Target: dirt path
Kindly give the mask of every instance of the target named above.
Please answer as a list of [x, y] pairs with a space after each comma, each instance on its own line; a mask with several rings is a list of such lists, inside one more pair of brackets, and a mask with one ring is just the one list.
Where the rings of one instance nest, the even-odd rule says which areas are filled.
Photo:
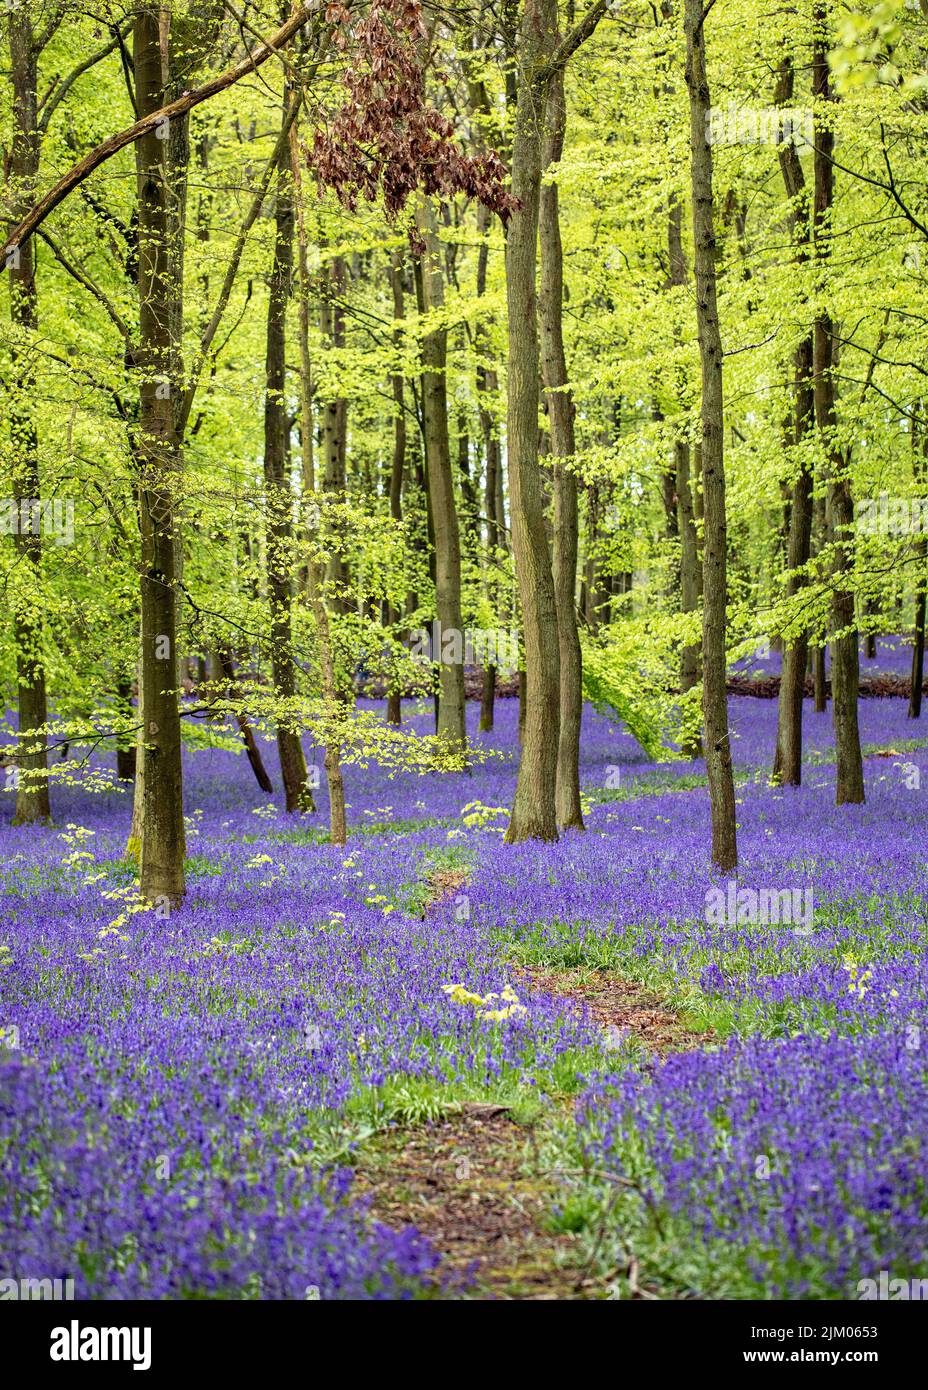
[[[490, 1104], [468, 1104], [432, 1123], [385, 1132], [365, 1144], [356, 1159], [355, 1194], [370, 1199], [372, 1216], [395, 1230], [409, 1224], [424, 1234], [443, 1255], [449, 1297], [515, 1300], [569, 1300], [602, 1298], [605, 1292], [601, 1282], [587, 1277], [576, 1236], [551, 1230], [550, 1215], [565, 1193], [556, 1176], [544, 1168], [540, 1152], [553, 1121], [546, 1115], [533, 1125], [517, 1124], [505, 1108]], [[640, 988], [610, 975], [592, 982], [554, 973], [522, 969], [516, 975], [526, 985], [583, 1003], [604, 1027], [632, 1037], [657, 1054], [711, 1041], [711, 1035], [688, 1032], [678, 1018]], [[643, 1287], [637, 1295], [646, 1298], [656, 1296]]]
[[[468, 1104], [434, 1122], [385, 1132], [368, 1141], [355, 1157], [355, 1194], [369, 1200], [372, 1216], [392, 1228], [414, 1225], [443, 1254], [449, 1297], [531, 1300], [587, 1299], [605, 1296], [600, 1282], [587, 1278], [575, 1236], [551, 1229], [550, 1214], [564, 1195], [556, 1176], [544, 1170], [539, 1152], [553, 1121], [547, 1115], [531, 1126], [517, 1124], [504, 1106]], [[712, 1034], [689, 1031], [679, 1017], [646, 989], [610, 973], [578, 970], [551, 971], [532, 967], [515, 967], [511, 974], [521, 987], [583, 1004], [617, 1049], [632, 1040], [656, 1055], [713, 1042]], [[428, 875], [430, 890], [425, 912], [461, 888], [468, 877], [463, 871], [438, 869]], [[654, 1297], [643, 1289], [640, 1297]]]
[[355, 1193], [372, 1198], [372, 1215], [394, 1229], [410, 1224], [428, 1237], [445, 1258], [445, 1273], [451, 1277], [450, 1297], [530, 1300], [573, 1299], [597, 1296], [598, 1289], [570, 1264], [574, 1237], [547, 1230], [547, 1217], [558, 1196], [553, 1179], [539, 1170], [536, 1129], [519, 1125], [500, 1107], [476, 1105], [432, 1123], [384, 1135], [366, 1147], [356, 1174]]
[[541, 992], [583, 1005], [606, 1032], [615, 1048], [620, 1046], [623, 1039], [638, 1042], [657, 1054], [711, 1044], [715, 1039], [711, 1032], [696, 1033], [685, 1025], [678, 1014], [664, 1006], [659, 997], [639, 985], [612, 973], [577, 970], [548, 971], [531, 967], [519, 967], [513, 973], [519, 981]]

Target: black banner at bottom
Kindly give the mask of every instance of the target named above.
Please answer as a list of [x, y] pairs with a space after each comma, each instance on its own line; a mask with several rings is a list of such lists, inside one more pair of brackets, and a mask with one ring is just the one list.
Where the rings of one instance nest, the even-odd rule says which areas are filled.
[[[418, 1353], [409, 1336], [440, 1330], [442, 1313], [419, 1307], [415, 1330], [402, 1318], [397, 1325], [383, 1303], [137, 1302], [48, 1302], [9, 1302], [0, 1312], [3, 1359], [19, 1373], [41, 1370], [48, 1384], [86, 1377], [164, 1383], [180, 1375], [245, 1377], [256, 1372], [322, 1372], [319, 1355], [340, 1356], [354, 1376], [363, 1370], [368, 1355], [373, 1373], [415, 1374], [429, 1364], [435, 1374], [434, 1343], [423, 1342]], [[925, 1332], [925, 1305], [878, 1300], [856, 1303], [651, 1301], [610, 1302], [599, 1310], [594, 1325], [586, 1322], [590, 1309], [570, 1316], [557, 1332], [559, 1350], [569, 1352], [571, 1344], [560, 1338], [595, 1333], [622, 1341], [606, 1343], [617, 1370], [628, 1356], [656, 1373], [679, 1370], [706, 1374], [722, 1370], [808, 1369], [846, 1374], [854, 1370], [877, 1375], [918, 1365]], [[494, 1333], [500, 1336], [500, 1349], [511, 1364], [514, 1332], [518, 1331], [519, 1360], [532, 1357], [533, 1322], [501, 1323], [497, 1311], [485, 1325], [472, 1304], [461, 1322], [444, 1328], [462, 1344], [452, 1363], [483, 1375], [494, 1363]], [[538, 1353], [550, 1347], [555, 1323], [538, 1324]]]

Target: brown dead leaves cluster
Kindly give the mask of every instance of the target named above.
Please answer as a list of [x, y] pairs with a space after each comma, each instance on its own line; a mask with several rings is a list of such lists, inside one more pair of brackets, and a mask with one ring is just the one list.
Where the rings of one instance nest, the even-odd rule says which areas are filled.
[[335, 27], [334, 42], [339, 49], [350, 50], [351, 58], [343, 74], [344, 100], [325, 128], [316, 132], [308, 159], [320, 183], [333, 189], [344, 205], [353, 211], [361, 196], [372, 202], [382, 190], [386, 215], [394, 220], [403, 210], [414, 191], [445, 198], [459, 194], [474, 197], [506, 221], [518, 204], [506, 187], [506, 169], [493, 149], [468, 156], [455, 138], [453, 123], [426, 100], [425, 79], [428, 34], [419, 0], [373, 0], [363, 16], [352, 15], [339, 0], [332, 0], [325, 15]]

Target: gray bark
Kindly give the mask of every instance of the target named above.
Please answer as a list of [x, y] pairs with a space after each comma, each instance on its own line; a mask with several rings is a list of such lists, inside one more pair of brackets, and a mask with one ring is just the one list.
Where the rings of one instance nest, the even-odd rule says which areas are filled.
[[708, 116], [711, 100], [706, 72], [702, 0], [685, 0], [685, 25], [687, 44], [686, 78], [690, 102], [690, 135], [697, 320], [702, 372], [702, 422], [701, 459], [704, 514], [703, 681], [704, 744], [712, 815], [712, 862], [719, 871], [730, 872], [737, 868], [737, 845], [734, 790], [726, 689], [727, 535], [723, 434], [723, 355], [717, 308], [712, 154], [708, 139]]

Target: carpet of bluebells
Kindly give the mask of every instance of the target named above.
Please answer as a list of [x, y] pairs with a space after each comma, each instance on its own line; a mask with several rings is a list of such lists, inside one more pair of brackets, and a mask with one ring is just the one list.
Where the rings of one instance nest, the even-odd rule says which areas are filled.
[[[562, 1115], [555, 1099], [575, 1090], [575, 1117], [560, 1140], [586, 1178], [581, 1195], [604, 1272], [634, 1251], [667, 1288], [723, 1297], [852, 1297], [862, 1277], [923, 1275], [928, 1259], [928, 834], [928, 726], [907, 719], [904, 699], [861, 701], [867, 805], [835, 808], [831, 716], [805, 712], [805, 784], [797, 790], [769, 787], [776, 701], [734, 696], [731, 713], [739, 808], [740, 888], [813, 890], [812, 922], [707, 921], [709, 810], [701, 762], [651, 763], [619, 725], [587, 709], [581, 745], [587, 831], [548, 846], [502, 844], [517, 762], [516, 701], [499, 700], [495, 732], [472, 735], [494, 755], [467, 774], [389, 777], [374, 767], [346, 769], [351, 840], [344, 850], [326, 843], [324, 787], [317, 816], [292, 818], [258, 789], [244, 756], [216, 747], [187, 756], [189, 900], [173, 913], [141, 903], [126, 849], [131, 795], [56, 785], [54, 827], [12, 827], [12, 795], [0, 807], [0, 1275], [74, 1279], [77, 1297], [406, 1298], [443, 1292], [442, 1255], [414, 1230], [388, 1231], [351, 1194], [353, 1146], [385, 1125], [414, 1122], [463, 1097], [524, 1095]], [[655, 1059], [609, 1039], [576, 1002], [530, 989], [519, 967], [612, 969], [653, 989], [716, 1042]], [[435, 903], [430, 874], [452, 868], [467, 880]], [[882, 647], [871, 669], [906, 670], [908, 649]], [[403, 717], [428, 733], [431, 713], [408, 703]]]

